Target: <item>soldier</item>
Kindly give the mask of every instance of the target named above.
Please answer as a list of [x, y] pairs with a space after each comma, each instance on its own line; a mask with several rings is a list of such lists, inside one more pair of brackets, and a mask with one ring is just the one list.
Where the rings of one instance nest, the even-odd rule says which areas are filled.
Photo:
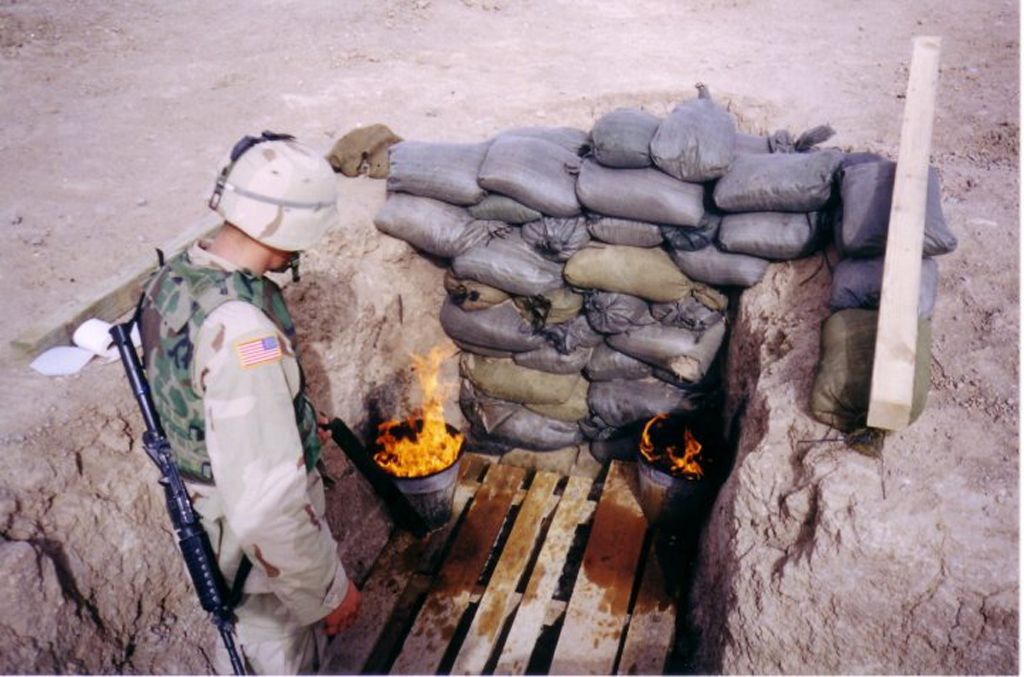
[[[316, 465], [321, 449], [316, 413], [306, 396], [304, 376], [296, 351], [295, 330], [278, 286], [263, 274], [268, 271], [281, 272], [296, 264], [299, 252], [313, 245], [338, 218], [336, 178], [326, 160], [288, 136], [265, 132], [261, 137], [245, 137], [236, 144], [218, 177], [210, 205], [225, 221], [212, 241], [197, 243], [166, 263], [147, 287], [142, 304], [141, 325], [145, 364], [154, 399], [178, 467], [217, 554], [219, 566], [228, 584], [246, 576], [237, 613], [236, 631], [246, 669], [255, 673], [288, 674], [318, 670], [327, 639], [352, 623], [360, 603], [360, 592], [347, 578], [325, 519], [324, 487]], [[219, 644], [215, 664], [220, 673], [231, 673], [226, 650]]]

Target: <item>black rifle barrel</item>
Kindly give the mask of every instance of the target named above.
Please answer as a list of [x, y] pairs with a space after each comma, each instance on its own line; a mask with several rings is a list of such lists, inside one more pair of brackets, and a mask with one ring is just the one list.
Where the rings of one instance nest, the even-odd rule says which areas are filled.
[[163, 432], [152, 398], [148, 382], [143, 372], [130, 333], [132, 321], [111, 327], [111, 334], [116, 345], [130, 385], [141, 410], [147, 429], [143, 435], [143, 441], [147, 454], [157, 466], [161, 474], [159, 482], [164, 489], [169, 516], [178, 536], [178, 544], [203, 609], [211, 614], [211, 620], [218, 627], [236, 675], [245, 675], [245, 669], [232, 639], [233, 615], [222, 576], [207, 535], [194, 511], [183, 481], [174, 463], [170, 445]]

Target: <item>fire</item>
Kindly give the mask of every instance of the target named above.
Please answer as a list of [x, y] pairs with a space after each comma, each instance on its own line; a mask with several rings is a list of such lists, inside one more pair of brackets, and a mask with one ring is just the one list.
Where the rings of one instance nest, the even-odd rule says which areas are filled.
[[658, 422], [668, 419], [668, 414], [658, 414], [648, 422], [644, 428], [641, 439], [640, 450], [644, 457], [653, 464], [659, 465], [671, 475], [677, 477], [685, 477], [689, 479], [699, 479], [703, 477], [704, 472], [699, 462], [699, 456], [702, 449], [701, 443], [697, 441], [688, 428], [684, 428], [683, 446], [681, 450], [677, 444], [666, 444], [657, 446], [652, 442], [651, 433], [664, 426]]
[[392, 476], [409, 478], [426, 476], [446, 468], [456, 462], [463, 440], [462, 434], [450, 434], [443, 413], [443, 389], [437, 380], [441, 362], [448, 356], [441, 348], [432, 348], [428, 356], [411, 355], [422, 394], [422, 407], [406, 419], [388, 421], [379, 425], [377, 443], [379, 451], [374, 456], [376, 463]]

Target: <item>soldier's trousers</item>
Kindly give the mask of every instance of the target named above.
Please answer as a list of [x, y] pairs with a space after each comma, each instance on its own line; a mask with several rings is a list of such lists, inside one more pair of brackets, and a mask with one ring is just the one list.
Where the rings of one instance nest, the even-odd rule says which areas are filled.
[[[247, 674], [269, 674], [273, 675], [316, 674], [322, 665], [327, 644], [327, 639], [321, 623], [317, 623], [300, 632], [275, 638], [241, 642], [236, 637], [236, 645], [246, 670]], [[214, 662], [214, 666], [218, 674], [232, 675], [233, 671], [227, 651], [222, 642], [218, 641]]]

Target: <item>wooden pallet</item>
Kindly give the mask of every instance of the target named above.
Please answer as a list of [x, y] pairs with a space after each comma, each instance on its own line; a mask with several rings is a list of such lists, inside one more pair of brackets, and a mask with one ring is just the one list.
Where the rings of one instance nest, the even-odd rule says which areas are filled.
[[324, 671], [331, 674], [526, 674], [656, 674], [663, 670], [675, 633], [675, 604], [668, 594], [650, 533], [637, 501], [635, 466], [613, 461], [602, 481], [494, 463], [486, 456], [466, 455], [461, 469], [453, 518], [446, 528], [420, 540], [398, 531], [388, 543], [363, 586], [363, 609], [354, 626], [331, 642]]

